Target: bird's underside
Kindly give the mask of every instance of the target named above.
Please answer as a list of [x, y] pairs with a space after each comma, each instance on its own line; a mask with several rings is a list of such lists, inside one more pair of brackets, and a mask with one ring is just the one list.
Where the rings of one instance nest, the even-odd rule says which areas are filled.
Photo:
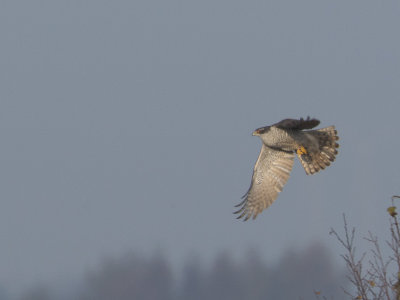
[[270, 206], [275, 200], [288, 180], [293, 166], [295, 153], [296, 153], [307, 174], [313, 174], [330, 165], [335, 159], [339, 145], [335, 142], [339, 139], [334, 126], [324, 128], [315, 130], [305, 130], [313, 128], [319, 124], [319, 120], [307, 118], [306, 120], [302, 119], [285, 119], [275, 124], [257, 129], [252, 134], [261, 137], [263, 144], [259, 156], [254, 167], [252, 179], [250, 187], [246, 194], [241, 198], [244, 200], [235, 207], [241, 207], [234, 213], [239, 214], [238, 218], [244, 218], [245, 221], [251, 217], [255, 219], [259, 213]]

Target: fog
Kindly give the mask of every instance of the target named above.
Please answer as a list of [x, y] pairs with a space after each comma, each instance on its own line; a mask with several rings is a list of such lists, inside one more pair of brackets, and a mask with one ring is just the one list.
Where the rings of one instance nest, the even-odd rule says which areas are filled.
[[[88, 286], [82, 278], [102, 264], [104, 256], [116, 259], [131, 251], [152, 265], [152, 252], [161, 250], [168, 271], [176, 276], [186, 268], [185, 258], [195, 252], [205, 265], [212, 265], [219, 253], [226, 253], [229, 267], [241, 269], [247, 249], [255, 249], [267, 269], [276, 267], [289, 249], [298, 254], [316, 241], [329, 248], [334, 264], [340, 264], [340, 248], [328, 234], [331, 227], [341, 228], [343, 212], [362, 235], [370, 230], [384, 239], [386, 235], [386, 208], [391, 195], [399, 193], [400, 170], [397, 157], [400, 102], [400, 41], [398, 37], [400, 6], [398, 1], [377, 2], [372, 0], [336, 1], [246, 1], [228, 0], [198, 1], [109, 1], [97, 0], [77, 1], [3, 1], [0, 5], [1, 54], [0, 59], [0, 194], [1, 198], [0, 221], [0, 293], [17, 298], [37, 284], [44, 286], [40, 293], [66, 282]], [[250, 134], [254, 129], [283, 119], [309, 116], [319, 118], [322, 126], [335, 125], [340, 136], [337, 160], [327, 170], [308, 177], [297, 160], [287, 184], [275, 203], [254, 221], [239, 222], [231, 212], [249, 187], [252, 171], [262, 142]], [[179, 285], [183, 280], [173, 277], [167, 285]], [[290, 288], [280, 288], [288, 293], [303, 294]], [[214, 275], [211, 267], [203, 271]]]
[[[27, 289], [18, 299], [22, 300], [71, 299], [87, 300], [92, 299], [151, 299], [156, 300], [183, 299], [257, 299], [314, 299], [317, 294], [329, 298], [341, 299], [344, 295], [342, 289], [347, 287], [344, 275], [344, 271], [333, 264], [331, 254], [325, 247], [318, 243], [314, 243], [307, 248], [297, 252], [292, 249], [286, 250], [281, 259], [273, 263], [266, 263], [255, 250], [249, 250], [241, 259], [236, 260], [226, 251], [219, 253], [211, 263], [205, 264], [198, 256], [193, 254], [186, 257], [183, 269], [175, 275], [169, 262], [162, 253], [156, 252], [151, 255], [140, 255], [130, 252], [120, 256], [104, 258], [98, 265], [93, 268], [77, 283], [65, 282], [60, 286], [48, 286], [38, 284]], [[2, 300], [8, 298], [3, 296]]]

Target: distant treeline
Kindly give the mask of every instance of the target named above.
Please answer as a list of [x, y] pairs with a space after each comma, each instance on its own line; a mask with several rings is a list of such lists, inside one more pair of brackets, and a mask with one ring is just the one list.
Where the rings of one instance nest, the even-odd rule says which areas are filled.
[[[237, 261], [230, 256], [228, 252], [219, 254], [211, 264], [203, 264], [199, 258], [188, 259], [179, 277], [173, 275], [172, 269], [169, 263], [161, 254], [145, 257], [132, 253], [120, 257], [103, 260], [96, 269], [88, 272], [74, 291], [68, 291], [68, 295], [57, 292], [51, 287], [42, 286], [32, 288], [24, 292], [17, 300], [61, 300], [68, 299], [89, 300], [109, 300], [113, 299], [124, 300], [217, 300], [242, 300], [246, 299], [259, 300], [272, 299], [276, 300], [299, 299], [316, 299], [316, 293], [320, 293], [329, 299], [342, 299], [344, 295], [341, 288], [345, 281], [344, 270], [338, 268], [332, 261], [332, 257], [325, 247], [319, 244], [314, 244], [303, 251], [287, 250], [276, 263], [266, 263], [257, 252], [251, 251], [241, 260]], [[1, 300], [9, 300], [4, 296]]]

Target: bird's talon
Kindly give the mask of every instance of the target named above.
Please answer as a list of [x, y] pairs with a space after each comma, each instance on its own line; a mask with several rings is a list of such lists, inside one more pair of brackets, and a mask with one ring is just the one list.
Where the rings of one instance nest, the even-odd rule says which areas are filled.
[[308, 154], [307, 150], [302, 146], [301, 147], [297, 149], [297, 154], [299, 155]]

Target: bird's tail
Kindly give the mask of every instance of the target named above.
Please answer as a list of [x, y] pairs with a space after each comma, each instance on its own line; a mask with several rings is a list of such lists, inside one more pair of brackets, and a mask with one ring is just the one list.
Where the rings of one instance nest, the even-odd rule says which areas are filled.
[[336, 142], [339, 138], [336, 131], [334, 126], [330, 126], [325, 128], [314, 130], [306, 131], [317, 139], [319, 147], [319, 151], [313, 153], [309, 153], [306, 148], [302, 147], [297, 150], [298, 157], [304, 168], [307, 174], [313, 174], [330, 165], [330, 163], [334, 161], [338, 151], [339, 144]]

